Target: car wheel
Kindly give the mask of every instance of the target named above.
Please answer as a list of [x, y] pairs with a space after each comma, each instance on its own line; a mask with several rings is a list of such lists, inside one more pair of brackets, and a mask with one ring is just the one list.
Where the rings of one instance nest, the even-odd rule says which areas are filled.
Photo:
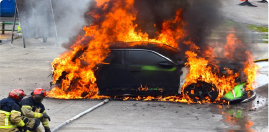
[[214, 102], [215, 100], [218, 96], [218, 92], [216, 87], [212, 84], [211, 84], [204, 82], [196, 82], [198, 83], [193, 83], [184, 88], [184, 95], [186, 98], [195, 102], [201, 101], [202, 103], [203, 101], [210, 102]]

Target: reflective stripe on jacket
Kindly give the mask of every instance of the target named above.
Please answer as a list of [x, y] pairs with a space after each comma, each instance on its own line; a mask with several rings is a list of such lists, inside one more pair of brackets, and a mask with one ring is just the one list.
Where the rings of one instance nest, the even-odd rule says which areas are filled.
[[21, 119], [21, 112], [13, 110], [11, 112], [7, 112], [2, 110], [0, 110], [0, 128], [10, 128], [21, 127], [25, 125], [25, 124]]
[[21, 110], [19, 104], [14, 100], [10, 98], [5, 98], [0, 101], [0, 128], [10, 128], [23, 127], [25, 124], [22, 119], [21, 114]]
[[29, 118], [39, 118], [41, 120], [42, 124], [44, 127], [48, 127], [49, 129], [49, 120], [46, 118], [42, 118], [44, 113], [45, 115], [46, 113], [46, 111], [44, 105], [41, 103], [39, 103], [35, 102], [33, 98], [32, 97], [28, 97], [28, 98], [23, 99], [21, 102], [22, 107], [21, 110], [24, 115], [25, 116]]
[[13, 125], [12, 124], [9, 120], [11, 113], [9, 112], [5, 112], [7, 111], [0, 110], [0, 128], [14, 128], [17, 126]]
[[[49, 120], [46, 118], [42, 118], [41, 121], [43, 126], [49, 128]], [[47, 114], [45, 110], [44, 110], [43, 114]]]
[[35, 109], [35, 113], [33, 110], [32, 112], [32, 107], [28, 105], [23, 105], [22, 108], [22, 112], [26, 117], [33, 118], [37, 118], [41, 119], [41, 121], [44, 127], [49, 127], [49, 120], [46, 118], [42, 118], [43, 114], [46, 114], [46, 112], [44, 109], [43, 113], [39, 113], [40, 111], [40, 109]]

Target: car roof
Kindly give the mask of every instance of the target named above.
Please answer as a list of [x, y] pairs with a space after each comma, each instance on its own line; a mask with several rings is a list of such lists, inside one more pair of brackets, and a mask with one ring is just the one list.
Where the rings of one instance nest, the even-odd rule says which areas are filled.
[[179, 50], [175, 48], [165, 44], [156, 43], [148, 42], [114, 42], [116, 43], [111, 43], [109, 44], [109, 48], [112, 50], [151, 50], [161, 54], [169, 58], [173, 61], [176, 62], [181, 60], [179, 56]]
[[142, 41], [132, 42], [119, 42], [121, 41], [117, 42], [111, 43], [108, 44], [110, 49], [149, 49], [149, 50], [161, 48], [163, 49], [175, 51], [178, 51], [178, 49], [173, 47], [166, 44], [159, 43], [149, 42]]

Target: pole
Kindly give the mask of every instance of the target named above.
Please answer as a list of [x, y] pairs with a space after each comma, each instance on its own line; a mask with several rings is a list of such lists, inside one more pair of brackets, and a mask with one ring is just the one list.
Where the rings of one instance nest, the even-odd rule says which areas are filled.
[[11, 45], [13, 43], [14, 33], [16, 21], [17, 13], [17, 5], [16, 3], [14, 16], [13, 25], [12, 32], [11, 41]]
[[60, 128], [75, 120], [88, 113], [92, 111], [98, 107], [108, 102], [109, 100], [110, 99], [105, 99], [105, 100], [98, 104], [90, 108], [83, 112], [68, 120], [67, 120], [63, 123], [57, 127], [52, 130], [52, 132], [55, 132]]
[[2, 25], [2, 34], [4, 34], [5, 28], [5, 22], [3, 20]]
[[255, 33], [251, 32], [252, 43], [254, 43], [254, 34]]
[[52, 6], [52, 2], [53, 1], [49, 0], [50, 2], [52, 13], [52, 15], [54, 22], [55, 35], [56, 39], [55, 37], [56, 41], [56, 45], [58, 46], [58, 34], [56, 26], [55, 16], [54, 15], [54, 11]]
[[23, 45], [23, 47], [26, 48], [25, 39], [22, 35]]

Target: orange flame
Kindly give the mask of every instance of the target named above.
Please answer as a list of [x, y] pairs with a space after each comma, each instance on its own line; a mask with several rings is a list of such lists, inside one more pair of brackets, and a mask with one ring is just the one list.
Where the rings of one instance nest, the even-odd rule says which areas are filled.
[[[79, 35], [77, 42], [72, 46], [70, 51], [66, 52], [52, 62], [53, 74], [53, 84], [55, 84], [57, 80], [62, 79], [61, 87], [54, 87], [50, 92], [48, 96], [58, 98], [102, 98], [103, 96], [97, 96], [98, 89], [96, 83], [96, 79], [94, 75], [94, 71], [96, 70], [96, 65], [102, 62], [106, 57], [110, 51], [107, 44], [111, 42], [121, 41], [128, 42], [143, 41], [161, 43], [167, 44], [172, 46], [177, 47], [175, 40], [182, 38], [182, 29], [179, 28], [176, 33], [167, 34], [173, 31], [167, 29], [162, 31], [161, 35], [155, 39], [149, 39], [147, 33], [143, 33], [140, 31], [136, 32], [135, 29], [138, 26], [132, 23], [136, 18], [136, 12], [133, 6], [133, 0], [128, 0], [125, 4], [119, 1], [115, 2], [112, 8], [110, 13], [106, 14], [105, 19], [101, 24], [97, 25], [91, 25], [83, 28], [85, 35], [81, 37]], [[102, 8], [110, 0], [103, 0], [101, 1], [97, 1], [97, 6]], [[181, 20], [177, 16], [175, 20], [170, 20], [166, 23], [175, 23]], [[73, 60], [79, 51], [85, 51], [80, 57]], [[170, 39], [165, 37], [171, 37], [171, 34], [178, 37], [172, 41]], [[92, 12], [90, 14], [98, 19], [101, 16]], [[85, 45], [84, 42], [91, 38], [93, 39]], [[60, 78], [64, 73], [68, 73], [64, 78]], [[177, 15], [180, 15], [181, 11], [177, 11]], [[90, 93], [85, 96], [81, 96], [85, 93]], [[165, 23], [164, 26], [168, 26]], [[77, 83], [73, 83], [74, 80]]]
[[[183, 88], [187, 86], [192, 83], [196, 83], [197, 81], [201, 81], [209, 83], [215, 85], [218, 89], [219, 94], [217, 100], [218, 102], [222, 96], [229, 91], [232, 90], [233, 87], [239, 83], [235, 82], [236, 78], [240, 76], [241, 77], [245, 75], [240, 75], [243, 73], [233, 73], [233, 71], [226, 67], [225, 69], [227, 73], [227, 75], [223, 76], [218, 76], [220, 75], [220, 71], [214, 72], [213, 71], [217, 69], [218, 70], [219, 69], [217, 65], [213, 62], [211, 61], [213, 57], [212, 50], [213, 52], [212, 48], [209, 47], [207, 51], [205, 51], [204, 55], [205, 57], [199, 56], [195, 52], [200, 49], [193, 43], [189, 42], [185, 42], [185, 44], [190, 46], [192, 51], [186, 51], [185, 53], [189, 61], [185, 64], [188, 65], [190, 69], [190, 71], [185, 80], [185, 82]], [[253, 90], [253, 87], [256, 87], [254, 82], [256, 77], [257, 72], [259, 68], [253, 61], [253, 57], [250, 52], [251, 51], [246, 51], [247, 59], [245, 62], [245, 66], [244, 71], [246, 78], [247, 76], [246, 82], [246, 86], [245, 90]], [[235, 48], [238, 47], [245, 47], [243, 43], [233, 34], [229, 34], [227, 37], [227, 42], [225, 46], [224, 45], [225, 49], [224, 55], [228, 58], [234, 60], [233, 52], [234, 53], [235, 52]], [[212, 69], [213, 68], [208, 66], [208, 64], [213, 65], [214, 70]], [[210, 58], [204, 58], [206, 57]], [[188, 97], [183, 97], [186, 98]]]

